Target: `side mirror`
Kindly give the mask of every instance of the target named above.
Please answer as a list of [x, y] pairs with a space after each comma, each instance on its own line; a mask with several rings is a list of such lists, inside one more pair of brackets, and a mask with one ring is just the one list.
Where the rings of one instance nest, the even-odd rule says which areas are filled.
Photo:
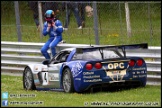
[[42, 64], [47, 65], [50, 63], [50, 60], [44, 60], [42, 63]]

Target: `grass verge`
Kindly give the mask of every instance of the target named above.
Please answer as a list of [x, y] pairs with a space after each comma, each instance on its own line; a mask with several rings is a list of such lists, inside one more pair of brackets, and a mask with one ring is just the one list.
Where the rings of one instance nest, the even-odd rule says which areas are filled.
[[14, 76], [2, 75], [1, 78], [1, 92], [8, 92], [9, 96], [8, 97], [8, 106], [13, 107], [23, 107], [21, 106], [30, 107], [28, 106], [36, 107], [40, 106], [41, 107], [55, 107], [53, 106], [63, 107], [67, 106], [67, 107], [71, 106], [72, 107], [77, 106], [81, 107], [86, 106], [92, 106], [96, 107], [98, 106], [115, 107], [124, 106], [122, 107], [136, 106], [136, 107], [140, 106], [147, 107], [147, 106], [152, 107], [157, 107], [161, 106], [161, 86], [155, 86], [147, 85], [146, 87], [142, 88], [137, 88], [124, 90], [118, 91], [97, 92], [93, 93], [68, 93], [53, 91], [26, 91], [23, 89], [22, 78], [21, 76]]

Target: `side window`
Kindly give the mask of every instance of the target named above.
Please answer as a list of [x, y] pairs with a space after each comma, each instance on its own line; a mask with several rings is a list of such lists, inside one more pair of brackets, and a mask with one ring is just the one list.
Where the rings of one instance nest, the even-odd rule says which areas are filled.
[[73, 60], [83, 59], [83, 54], [75, 53], [72, 59]]
[[55, 58], [57, 59], [55, 60], [60, 61], [62, 57], [64, 54], [65, 53], [62, 53]]
[[62, 63], [60, 62], [65, 62], [69, 54], [69, 52], [65, 51], [63, 52], [61, 52], [54, 57], [51, 61], [51, 64]]
[[54, 58], [53, 57], [50, 63], [51, 64], [55, 64], [61, 62], [59, 61], [63, 53], [64, 52], [62, 52], [58, 53]]
[[67, 58], [68, 58], [69, 54], [65, 53], [67, 54], [65, 54], [61, 57], [60, 62], [66, 62]]

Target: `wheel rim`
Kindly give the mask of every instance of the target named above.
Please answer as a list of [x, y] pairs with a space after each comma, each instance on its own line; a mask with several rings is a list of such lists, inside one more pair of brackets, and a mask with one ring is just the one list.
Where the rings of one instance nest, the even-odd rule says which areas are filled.
[[63, 81], [63, 85], [65, 92], [69, 92], [71, 87], [71, 80], [69, 74], [68, 76], [68, 71], [66, 71], [64, 75]]
[[31, 88], [32, 82], [32, 76], [31, 72], [29, 68], [28, 67], [25, 71], [24, 78], [24, 84], [26, 89], [29, 90]]

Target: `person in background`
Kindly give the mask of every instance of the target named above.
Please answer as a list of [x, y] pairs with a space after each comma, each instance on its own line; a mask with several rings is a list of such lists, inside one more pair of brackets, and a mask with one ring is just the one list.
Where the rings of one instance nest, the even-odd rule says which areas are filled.
[[48, 40], [43, 46], [41, 49], [41, 52], [43, 56], [47, 59], [51, 59], [51, 58], [48, 52], [46, 51], [49, 49], [51, 49], [52, 56], [55, 56], [56, 52], [55, 47], [56, 47], [58, 43], [62, 41], [62, 33], [63, 31], [62, 22], [55, 17], [55, 14], [53, 10], [47, 10], [45, 13], [45, 20], [47, 21], [45, 21], [42, 33], [44, 36], [49, 35], [49, 39]]
[[93, 9], [91, 5], [87, 5], [86, 4], [85, 11], [87, 15], [87, 17], [92, 17], [93, 15]]
[[[34, 21], [37, 27], [37, 29], [38, 31], [40, 27], [39, 24], [39, 18], [38, 5], [38, 1], [28, 1], [28, 5], [33, 12], [33, 15]], [[57, 13], [55, 14], [58, 15], [59, 11], [58, 3], [56, 2], [41, 2], [42, 4], [42, 13], [45, 13], [46, 11], [51, 9], [55, 11], [53, 12]]]
[[[92, 9], [90, 0], [89, 2], [85, 1], [78, 1], [79, 5], [79, 13], [80, 11], [79, 15], [80, 13], [82, 27], [85, 27], [85, 22], [86, 18], [85, 20], [85, 15], [86, 13], [88, 18], [89, 17], [93, 16], [92, 15], [88, 15], [89, 13], [90, 12], [87, 12], [87, 8], [87, 6], [89, 10], [88, 11], [92, 11], [91, 12], [93, 11], [89, 9], [91, 8]], [[90, 13], [90, 14], [91, 14], [92, 13]]]
[[75, 18], [77, 22], [78, 29], [82, 29], [81, 19], [79, 15], [78, 3], [73, 1], [67, 1], [63, 4], [64, 6], [62, 7], [66, 7], [67, 6], [66, 12], [66, 16], [64, 30], [68, 30], [68, 26], [70, 22], [70, 17], [71, 11], [73, 11]]
[[82, 27], [85, 27], [85, 10], [86, 4], [82, 1], [79, 2], [78, 0], [79, 5], [78, 9], [79, 7], [79, 9], [81, 20]]
[[28, 5], [33, 12], [33, 18], [37, 28], [37, 31], [39, 29], [39, 25], [38, 12], [38, 1], [28, 1]]

